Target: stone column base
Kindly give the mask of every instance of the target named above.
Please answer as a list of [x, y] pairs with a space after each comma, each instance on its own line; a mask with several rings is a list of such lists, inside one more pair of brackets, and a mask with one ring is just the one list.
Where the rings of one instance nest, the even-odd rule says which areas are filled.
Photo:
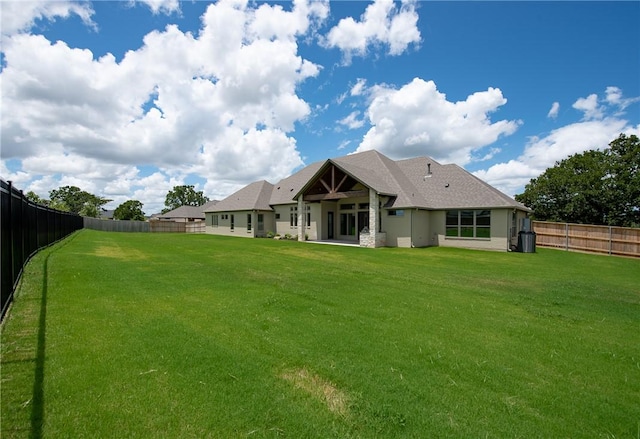
[[359, 242], [361, 247], [374, 248], [382, 247], [386, 246], [386, 233], [382, 232], [378, 232], [374, 234], [367, 232], [361, 232], [359, 235]]

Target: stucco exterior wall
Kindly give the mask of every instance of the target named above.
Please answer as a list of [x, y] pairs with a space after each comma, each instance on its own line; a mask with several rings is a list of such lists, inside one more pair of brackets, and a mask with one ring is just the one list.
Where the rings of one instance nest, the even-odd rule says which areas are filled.
[[[262, 237], [266, 237], [269, 232], [275, 232], [275, 216], [273, 212], [267, 211], [261, 212], [264, 216], [264, 231], [256, 231], [256, 236]], [[257, 226], [257, 219], [256, 224]]]
[[396, 209], [396, 215], [389, 215], [389, 210], [382, 210], [382, 221], [383, 229], [386, 233], [386, 245], [392, 247], [394, 246], [407, 248], [412, 247], [423, 247], [435, 245], [435, 240], [431, 240], [431, 211], [415, 209], [404, 209], [401, 216], [397, 215], [399, 211]]
[[386, 245], [390, 247], [411, 247], [411, 239], [410, 234], [411, 220], [409, 210], [403, 210], [403, 214], [401, 216], [389, 214], [390, 210], [383, 210], [382, 215], [382, 231], [386, 233]]
[[296, 206], [295, 201], [290, 204], [273, 206], [274, 210], [274, 222], [275, 224], [274, 233], [280, 234], [282, 236], [289, 234], [293, 236], [297, 234], [297, 227], [293, 226], [290, 226], [290, 208]]
[[306, 205], [310, 208], [311, 223], [307, 225], [305, 216], [305, 226], [306, 228], [305, 233], [308, 237], [309, 240], [318, 240], [321, 235], [322, 219], [322, 209], [320, 203], [310, 203]]
[[415, 209], [411, 211], [412, 234], [411, 232], [413, 247], [425, 247], [430, 245], [430, 212], [425, 210], [419, 210]]
[[[232, 236], [247, 237], [251, 238], [256, 236], [258, 227], [257, 216], [257, 212], [249, 211], [235, 211], [233, 212], [226, 212], [206, 213], [206, 233], [227, 236]], [[218, 226], [213, 226], [213, 215], [218, 215]], [[252, 215], [251, 226], [251, 230], [248, 230], [248, 215]], [[259, 212], [264, 214], [265, 222], [270, 213], [268, 212]], [[231, 219], [233, 215], [234, 230], [231, 229]]]

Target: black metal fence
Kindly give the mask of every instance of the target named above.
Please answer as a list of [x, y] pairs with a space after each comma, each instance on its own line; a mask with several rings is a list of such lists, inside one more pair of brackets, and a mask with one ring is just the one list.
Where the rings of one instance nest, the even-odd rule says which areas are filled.
[[78, 215], [60, 211], [36, 204], [28, 200], [21, 191], [13, 187], [11, 182], [0, 181], [1, 200], [0, 205], [1, 253], [0, 270], [1, 292], [1, 309], [0, 320], [3, 318], [13, 298], [14, 290], [21, 275], [23, 268], [28, 260], [41, 249], [65, 237], [76, 230], [83, 228], [83, 218]]

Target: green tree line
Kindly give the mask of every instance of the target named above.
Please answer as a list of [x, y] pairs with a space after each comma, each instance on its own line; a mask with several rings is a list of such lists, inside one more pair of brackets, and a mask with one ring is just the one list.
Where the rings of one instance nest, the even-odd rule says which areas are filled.
[[[85, 191], [76, 186], [63, 186], [49, 192], [49, 199], [42, 198], [33, 191], [29, 191], [26, 196], [30, 201], [56, 209], [74, 213], [84, 216], [98, 218], [103, 205], [113, 201]], [[165, 199], [165, 207], [162, 214], [185, 205], [192, 206], [201, 206], [210, 200], [200, 191], [196, 191], [194, 185], [178, 185], [168, 192]], [[114, 211], [113, 218], [119, 220], [145, 220], [145, 214], [142, 209], [144, 204], [137, 200], [129, 200], [120, 204]]]
[[533, 210], [533, 216], [535, 220], [630, 227], [640, 227], [640, 139], [635, 135], [620, 134], [618, 138], [609, 143], [609, 147], [603, 150], [589, 150], [579, 154], [575, 154], [557, 163], [538, 177], [530, 180], [523, 193], [515, 196], [516, 200], [521, 202]]

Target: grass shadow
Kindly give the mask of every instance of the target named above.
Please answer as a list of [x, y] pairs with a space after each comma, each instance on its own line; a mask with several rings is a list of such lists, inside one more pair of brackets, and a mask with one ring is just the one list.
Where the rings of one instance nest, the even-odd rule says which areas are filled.
[[49, 273], [49, 260], [53, 253], [70, 242], [77, 237], [77, 232], [66, 237], [62, 240], [58, 241], [58, 245], [49, 251], [44, 259], [43, 266], [42, 282], [40, 304], [40, 310], [38, 320], [38, 327], [33, 389], [32, 400], [32, 407], [30, 419], [31, 429], [30, 438], [37, 439], [42, 438], [45, 409], [44, 381], [45, 377], [46, 341], [47, 300], [48, 296]]
[[51, 253], [48, 253], [44, 261], [43, 268], [42, 286], [38, 327], [36, 354], [31, 416], [30, 420], [31, 426], [31, 433], [30, 437], [38, 439], [42, 437], [42, 431], [44, 416], [44, 375], [45, 363], [46, 341], [46, 327], [47, 305], [48, 283], [48, 266]]

